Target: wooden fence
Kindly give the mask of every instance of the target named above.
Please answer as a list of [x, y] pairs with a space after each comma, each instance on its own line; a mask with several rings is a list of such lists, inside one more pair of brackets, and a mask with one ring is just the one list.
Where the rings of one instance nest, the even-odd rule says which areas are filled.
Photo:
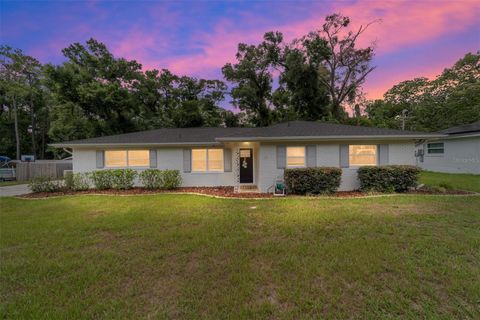
[[65, 161], [37, 161], [33, 162], [18, 162], [16, 165], [16, 177], [17, 181], [28, 181], [38, 177], [62, 178], [64, 170], [72, 170], [72, 163]]

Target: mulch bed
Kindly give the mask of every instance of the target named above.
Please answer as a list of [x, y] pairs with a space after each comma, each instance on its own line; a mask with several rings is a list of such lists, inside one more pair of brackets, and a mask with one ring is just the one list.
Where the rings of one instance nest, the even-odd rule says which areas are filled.
[[32, 193], [19, 196], [25, 198], [40, 198], [70, 195], [106, 194], [107, 195], [133, 195], [152, 194], [175, 193], [196, 193], [222, 197], [241, 198], [269, 198], [274, 196], [269, 193], [234, 193], [234, 187], [183, 187], [173, 190], [151, 190], [137, 187], [132, 189], [124, 190], [109, 189], [107, 190], [94, 190], [94, 189], [83, 191], [65, 191], [49, 193]]
[[[117, 190], [113, 189], [103, 190], [92, 190], [73, 192], [75, 191], [65, 191], [50, 193], [32, 193], [23, 195], [18, 197], [25, 198], [42, 198], [69, 195], [83, 195], [94, 194], [117, 195], [133, 195], [152, 194], [175, 193], [195, 193], [230, 198], [271, 198], [274, 196], [270, 193], [235, 193], [233, 187], [183, 187], [173, 190], [150, 190], [143, 188], [136, 187], [128, 190]], [[435, 195], [464, 195], [473, 194], [473, 192], [458, 190], [447, 190], [443, 193], [428, 189], [422, 189], [408, 192], [406, 194], [413, 194], [424, 195], [428, 194]], [[340, 191], [330, 195], [330, 197], [347, 198], [362, 197], [370, 195], [384, 195], [381, 193], [365, 193], [358, 191]]]

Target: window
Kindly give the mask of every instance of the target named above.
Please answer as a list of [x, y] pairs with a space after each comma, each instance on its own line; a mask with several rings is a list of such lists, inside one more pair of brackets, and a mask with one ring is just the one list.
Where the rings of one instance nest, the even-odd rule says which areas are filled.
[[430, 154], [444, 154], [444, 143], [428, 143], [427, 146], [427, 153]]
[[222, 149], [208, 149], [208, 158], [207, 156], [208, 164], [208, 171], [223, 171], [224, 169], [224, 165], [223, 161], [224, 161], [223, 157], [224, 157]]
[[108, 167], [126, 167], [127, 165], [127, 151], [105, 151], [105, 166]]
[[350, 166], [373, 166], [377, 165], [377, 145], [349, 145], [349, 162]]
[[106, 150], [105, 153], [105, 166], [113, 168], [118, 167], [148, 167], [150, 162], [149, 155], [149, 150]]
[[192, 172], [220, 172], [224, 171], [224, 160], [223, 149], [192, 149]]
[[305, 165], [305, 147], [287, 147], [287, 167], [304, 167]]

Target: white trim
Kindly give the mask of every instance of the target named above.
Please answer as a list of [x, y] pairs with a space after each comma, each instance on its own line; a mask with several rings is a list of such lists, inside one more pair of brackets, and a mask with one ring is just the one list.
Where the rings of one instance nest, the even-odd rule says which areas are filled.
[[367, 139], [380, 140], [397, 140], [399, 139], [410, 140], [434, 138], [443, 138], [447, 136], [443, 134], [428, 134], [426, 135], [369, 135], [361, 136], [357, 135], [351, 136], [296, 136], [274, 137], [234, 137], [216, 138], [216, 141], [226, 142], [231, 141], [231, 142], [242, 141], [242, 142], [249, 141], [311, 141], [348, 140], [363, 140]]
[[118, 148], [134, 146], [139, 148], [155, 146], [175, 147], [176, 146], [187, 147], [185, 146], [200, 147], [211, 147], [216, 146], [220, 147], [224, 144], [217, 142], [198, 142], [176, 143], [145, 143], [140, 143], [58, 143], [48, 144], [52, 147], [63, 148], [85, 148], [92, 147], [99, 148], [111, 147]]
[[49, 146], [61, 148], [66, 147], [75, 147], [79, 148], [84, 147], [98, 147], [96, 148], [106, 147], [139, 146], [137, 147], [146, 146], [203, 146], [207, 147], [212, 146], [222, 146], [221, 142], [235, 142], [258, 141], [300, 141], [327, 141], [332, 140], [336, 141], [347, 140], [396, 140], [400, 139], [409, 140], [425, 139], [446, 138], [451, 138], [444, 134], [421, 134], [415, 135], [366, 135], [362, 136], [356, 135], [346, 136], [296, 136], [274, 137], [225, 137], [215, 138], [216, 142], [189, 142], [155, 143], [75, 143], [57, 143], [49, 144]]

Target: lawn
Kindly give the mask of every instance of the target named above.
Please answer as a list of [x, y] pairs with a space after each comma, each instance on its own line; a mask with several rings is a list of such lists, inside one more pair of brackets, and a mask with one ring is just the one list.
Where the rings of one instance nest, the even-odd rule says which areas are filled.
[[1, 300], [0, 317], [12, 319], [118, 318], [237, 319], [359, 318], [480, 318], [480, 196], [397, 196], [357, 199], [285, 199], [251, 200], [219, 199], [190, 195], [154, 195], [148, 196], [75, 196], [36, 200], [0, 198]]
[[466, 174], [454, 174], [434, 172], [425, 171], [421, 173], [420, 182], [430, 186], [444, 187], [448, 189], [456, 189], [480, 192], [480, 175]]

